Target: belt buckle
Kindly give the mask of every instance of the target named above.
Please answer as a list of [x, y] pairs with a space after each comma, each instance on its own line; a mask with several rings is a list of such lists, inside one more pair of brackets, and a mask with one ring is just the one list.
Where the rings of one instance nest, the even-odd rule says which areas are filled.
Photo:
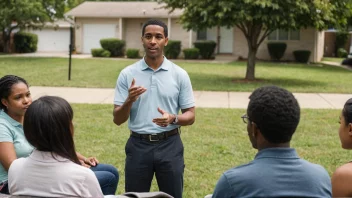
[[[149, 141], [154, 142], [155, 141], [159, 141], [159, 139], [158, 134], [150, 134], [149, 137]], [[156, 137], [158, 139], [153, 139], [152, 137]]]

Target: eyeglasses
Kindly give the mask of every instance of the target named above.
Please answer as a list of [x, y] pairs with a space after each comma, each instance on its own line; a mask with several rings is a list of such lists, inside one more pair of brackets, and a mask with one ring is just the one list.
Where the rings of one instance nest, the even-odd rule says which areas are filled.
[[249, 123], [250, 122], [249, 117], [247, 114], [245, 114], [241, 116], [242, 119], [244, 123]]

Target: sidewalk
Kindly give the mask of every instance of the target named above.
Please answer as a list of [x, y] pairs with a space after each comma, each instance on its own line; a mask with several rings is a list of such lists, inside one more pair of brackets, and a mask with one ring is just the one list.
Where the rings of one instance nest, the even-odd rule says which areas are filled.
[[[41, 87], [31, 86], [30, 89], [33, 99], [36, 99], [41, 96], [48, 95], [59, 96], [64, 98], [71, 103], [105, 104], [109, 104], [113, 105], [114, 93], [114, 89], [110, 88], [101, 89], [99, 88], [81, 88], [59, 87]], [[213, 108], [247, 108], [249, 100], [248, 98], [250, 94], [249, 92], [221, 92], [199, 91], [194, 91], [194, 95], [196, 103], [196, 107]], [[301, 108], [318, 109], [341, 109], [346, 101], [350, 98], [352, 98], [352, 94], [340, 94], [318, 93], [294, 93], [299, 103]]]

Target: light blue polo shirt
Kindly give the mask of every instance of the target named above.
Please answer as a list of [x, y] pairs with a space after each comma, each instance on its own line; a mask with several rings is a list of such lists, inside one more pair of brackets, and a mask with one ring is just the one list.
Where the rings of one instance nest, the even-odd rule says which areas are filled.
[[161, 127], [153, 123], [152, 120], [163, 116], [158, 112], [157, 108], [159, 107], [165, 111], [172, 114], [178, 114], [181, 109], [186, 109], [195, 106], [192, 87], [190, 79], [186, 71], [180, 67], [165, 58], [161, 66], [155, 71], [146, 64], [144, 58], [122, 70], [117, 80], [115, 91], [114, 105], [123, 105], [128, 96], [128, 89], [130, 88], [133, 78], [135, 79], [135, 86], [142, 86], [147, 89], [133, 104], [131, 110], [129, 120], [129, 129], [140, 134], [157, 133], [174, 129], [180, 126], [171, 124], [166, 127]]
[[[2, 110], [0, 110], [0, 142], [12, 142], [14, 146], [17, 157], [18, 158], [24, 157], [28, 157], [31, 153], [33, 151], [33, 147], [29, 144], [25, 137], [22, 125], [20, 123], [13, 119], [6, 113]], [[8, 174], [0, 162], [0, 183], [5, 181], [8, 180]]]

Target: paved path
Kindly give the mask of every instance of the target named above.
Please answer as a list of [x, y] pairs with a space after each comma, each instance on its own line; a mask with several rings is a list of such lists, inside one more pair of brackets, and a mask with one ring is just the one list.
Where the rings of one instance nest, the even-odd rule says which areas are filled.
[[[63, 97], [71, 103], [107, 104], [113, 104], [114, 94], [114, 89], [108, 88], [104, 89], [96, 88], [80, 88], [58, 87], [42, 87], [32, 86], [30, 89], [34, 99], [44, 95], [53, 95]], [[248, 102], [249, 92], [221, 92], [199, 91], [194, 91], [194, 94], [196, 102], [196, 107], [219, 108], [247, 108]], [[318, 93], [293, 93], [298, 100], [301, 108], [322, 109], [342, 109], [343, 106], [347, 99], [352, 98], [352, 94], [340, 94]]]

